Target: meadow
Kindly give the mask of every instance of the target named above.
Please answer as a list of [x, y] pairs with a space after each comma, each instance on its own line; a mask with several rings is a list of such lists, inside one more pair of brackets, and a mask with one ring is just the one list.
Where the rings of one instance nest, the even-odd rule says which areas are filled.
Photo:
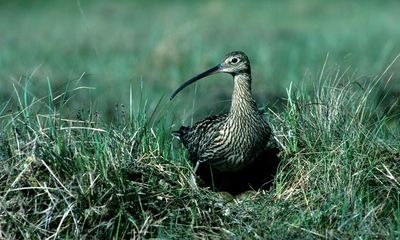
[[[43, 239], [161, 238], [336, 239], [396, 239], [400, 237], [400, 104], [400, 59], [399, 3], [395, 1], [253, 1], [76, 1], [1, 1], [0, 6], [0, 197], [0, 239]], [[253, 78], [253, 92], [260, 108], [270, 122], [281, 151], [279, 155], [281, 162], [270, 190], [249, 191], [237, 196], [213, 191], [208, 188], [194, 188], [191, 180], [192, 168], [184, 147], [170, 135], [182, 124], [189, 125], [207, 116], [229, 111], [232, 81], [228, 75], [218, 75], [207, 78], [186, 89], [171, 102], [169, 97], [179, 84], [196, 74], [215, 65], [231, 50], [242, 50], [250, 56]]]

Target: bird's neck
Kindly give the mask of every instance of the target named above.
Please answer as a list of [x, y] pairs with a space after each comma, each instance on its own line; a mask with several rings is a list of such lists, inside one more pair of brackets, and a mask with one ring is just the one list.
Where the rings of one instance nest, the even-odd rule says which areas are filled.
[[234, 88], [232, 96], [232, 100], [230, 114], [232, 116], [248, 116], [258, 111], [256, 104], [252, 96], [251, 89], [251, 77], [250, 73], [241, 73], [234, 76]]

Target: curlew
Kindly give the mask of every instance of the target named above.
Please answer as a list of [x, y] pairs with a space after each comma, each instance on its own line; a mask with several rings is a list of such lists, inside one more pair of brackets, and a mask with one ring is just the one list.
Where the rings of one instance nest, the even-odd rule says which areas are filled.
[[262, 113], [258, 109], [251, 91], [251, 80], [252, 82], [250, 63], [248, 58], [244, 52], [236, 51], [226, 55], [221, 63], [214, 67], [192, 78], [181, 85], [172, 95], [170, 101], [182, 90], [189, 85], [207, 76], [218, 73], [227, 73], [232, 75], [234, 84], [231, 106], [229, 113], [208, 117], [203, 120], [196, 123], [191, 127], [182, 126], [179, 130], [173, 132], [173, 135], [178, 138], [188, 150], [190, 159], [196, 163], [195, 173], [201, 163], [208, 163], [215, 169], [221, 172], [235, 172], [247, 167], [259, 158], [267, 148], [271, 135], [271, 129], [268, 123], [264, 118]]

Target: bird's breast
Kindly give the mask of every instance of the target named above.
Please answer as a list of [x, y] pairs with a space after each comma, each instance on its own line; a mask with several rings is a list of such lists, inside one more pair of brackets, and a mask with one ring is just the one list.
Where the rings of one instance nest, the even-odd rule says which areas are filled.
[[228, 120], [221, 128], [214, 140], [207, 150], [207, 152], [213, 154], [208, 154], [209, 162], [215, 167], [221, 170], [231, 171], [238, 170], [252, 163], [269, 139], [268, 126], [264, 126], [263, 124], [251, 124], [245, 121], [239, 121], [233, 122]]

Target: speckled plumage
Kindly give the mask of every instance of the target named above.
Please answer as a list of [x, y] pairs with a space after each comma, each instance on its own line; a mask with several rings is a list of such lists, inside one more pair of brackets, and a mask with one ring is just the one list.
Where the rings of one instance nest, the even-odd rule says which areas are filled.
[[232, 98], [231, 108], [229, 113], [216, 116], [212, 116], [196, 123], [191, 127], [182, 126], [178, 131], [172, 133], [180, 139], [189, 152], [190, 157], [193, 161], [201, 163], [208, 162], [215, 168], [221, 171], [236, 171], [242, 169], [255, 161], [266, 148], [271, 136], [271, 130], [267, 122], [259, 111], [251, 93], [251, 78], [250, 63], [246, 55], [242, 52], [233, 52], [225, 56], [222, 63], [211, 69], [193, 78], [182, 85], [173, 95], [172, 98], [181, 90], [188, 85], [208, 75], [220, 72], [225, 72], [233, 75], [234, 87]]

